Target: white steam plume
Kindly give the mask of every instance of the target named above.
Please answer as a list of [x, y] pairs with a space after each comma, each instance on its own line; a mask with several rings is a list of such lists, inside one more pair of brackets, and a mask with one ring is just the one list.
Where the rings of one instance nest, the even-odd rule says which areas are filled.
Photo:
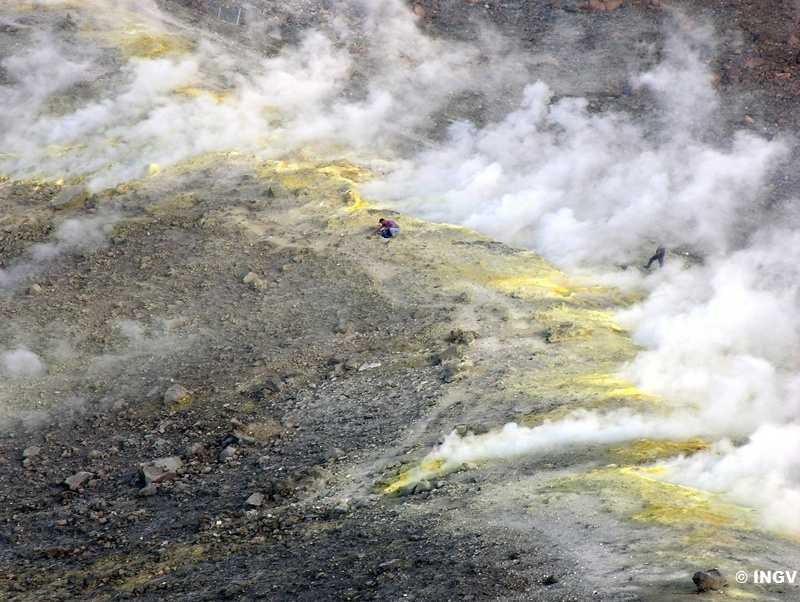
[[[723, 440], [713, 450], [671, 463], [667, 475], [677, 482], [703, 486], [758, 509], [770, 527], [800, 534], [800, 519], [795, 511], [800, 493], [800, 454], [795, 441], [800, 423], [800, 389], [797, 372], [800, 343], [800, 232], [766, 210], [767, 180], [788, 156], [786, 143], [741, 131], [708, 143], [719, 103], [702, 56], [711, 47], [706, 29], [686, 29], [666, 44], [664, 61], [648, 72], [631, 77], [633, 85], [646, 87], [657, 103], [657, 116], [636, 118], [616, 112], [592, 113], [583, 98], [556, 98], [546, 82], [528, 85], [519, 108], [500, 122], [480, 129], [464, 123], [452, 127], [449, 144], [408, 161], [387, 178], [368, 187], [368, 195], [395, 198], [397, 207], [439, 221], [455, 222], [534, 249], [564, 269], [594, 274], [596, 279], [650, 290], [647, 300], [617, 316], [646, 350], [620, 370], [620, 376], [667, 401], [669, 415], [636, 415], [624, 410], [610, 413], [578, 412], [561, 421], [530, 429], [510, 424], [497, 433], [462, 438], [452, 435], [428, 457], [451, 466], [467, 461], [537, 453], [567, 445], [618, 442], [645, 437], [672, 439], [700, 436]], [[642, 271], [628, 269], [623, 279], [611, 272], [610, 266], [645, 262], [657, 243], [686, 247], [705, 259], [702, 265], [689, 265], [674, 254], [667, 257], [666, 267], [644, 280]], [[737, 449], [727, 438], [749, 441]]]
[[[656, 243], [688, 247], [706, 259], [702, 266], [688, 266], [671, 254], [664, 269], [646, 279], [628, 269], [623, 282], [650, 290], [648, 300], [618, 317], [646, 350], [620, 372], [644, 390], [666, 398], [674, 411], [667, 419], [621, 412], [605, 415], [585, 413], [531, 430], [509, 425], [496, 440], [492, 434], [449, 441], [434, 453], [449, 461], [510, 456], [569, 444], [622, 441], [628, 438], [706, 436], [724, 439], [715, 449], [672, 464], [670, 474], [679, 482], [696, 482], [698, 465], [709, 471], [706, 486], [771, 513], [775, 503], [764, 501], [763, 490], [784, 501], [794, 499], [800, 487], [800, 458], [791, 445], [799, 421], [797, 367], [800, 306], [797, 287], [800, 246], [796, 229], [777, 224], [765, 209], [765, 181], [787, 155], [787, 144], [742, 131], [709, 143], [719, 104], [705, 58], [714, 49], [709, 27], [685, 27], [664, 47], [664, 59], [648, 71], [632, 75], [629, 84], [656, 102], [656, 113], [591, 112], [586, 98], [559, 96], [557, 81], [529, 81], [518, 108], [485, 128], [457, 122], [447, 142], [400, 165], [390, 177], [364, 192], [378, 198], [396, 199], [398, 207], [432, 219], [459, 223], [534, 249], [562, 268], [593, 274], [601, 281], [623, 281], [608, 266], [644, 262]], [[346, 30], [344, 12], [330, 32], [307, 32], [298, 45], [266, 59], [257, 52], [234, 55], [222, 43], [199, 39], [194, 52], [154, 58], [132, 58], [108, 78], [103, 99], [55, 111], [62, 94], [78, 83], [107, 73], [108, 65], [90, 51], [77, 52], [52, 32], [37, 33], [35, 49], [28, 45], [0, 62], [12, 82], [0, 88], [0, 170], [13, 177], [86, 175], [95, 190], [140, 176], [146, 163], [169, 165], [208, 151], [239, 150], [277, 158], [306, 145], [327, 153], [388, 153], [397, 131], [419, 128], [463, 91], [478, 91], [494, 98], [526, 72], [510, 65], [510, 52], [489, 35], [476, 46], [431, 40], [420, 33], [401, 0], [350, 2], [366, 15], [358, 30]], [[724, 442], [725, 436], [750, 439], [741, 448]], [[570, 86], [578, 89], [583, 73], [569, 72]], [[546, 70], [558, 76], [558, 56]], [[740, 460], [737, 472], [730, 470], [730, 458]], [[264, 23], [276, 40], [275, 23]]]
[[[267, 58], [242, 46], [231, 49], [198, 33], [193, 53], [180, 52], [150, 58], [135, 56], [109, 73], [107, 55], [80, 53], [50, 32], [36, 32], [36, 51], [24, 50], [0, 61], [0, 65], [11, 74], [13, 83], [0, 88], [0, 115], [4, 115], [0, 138], [0, 170], [16, 178], [89, 175], [93, 191], [143, 176], [146, 165], [169, 166], [206, 152], [237, 150], [271, 158], [281, 157], [299, 148], [316, 146], [325, 152], [382, 151], [401, 132], [423, 125], [432, 113], [446, 104], [453, 95], [466, 89], [497, 90], [505, 71], [482, 60], [499, 43], [496, 38], [485, 37], [481, 47], [430, 40], [416, 28], [406, 7], [397, 0], [382, 0], [339, 9], [361, 11], [358, 36], [344, 28], [344, 19], [335, 20], [333, 32], [306, 31], [297, 47], [285, 46], [277, 55]], [[83, 80], [91, 81], [103, 74], [103, 97], [66, 112], [51, 109], [61, 94]], [[123, 25], [112, 21], [105, 24], [111, 37]], [[164, 25], [149, 21], [151, 31], [162, 33]], [[87, 11], [76, 18], [92, 19]], [[352, 84], [355, 75], [361, 85]]]
[[41, 373], [46, 367], [36, 353], [24, 348], [20, 348], [12, 351], [5, 351], [0, 354], [0, 361], [6, 374], [12, 377], [30, 377]]
[[91, 252], [107, 244], [108, 235], [119, 217], [116, 213], [103, 211], [91, 217], [66, 218], [55, 230], [52, 236], [52, 242], [36, 244], [28, 248], [20, 259], [9, 268], [0, 268], [0, 294], [5, 295], [13, 293], [48, 262], [62, 254], [69, 252]]

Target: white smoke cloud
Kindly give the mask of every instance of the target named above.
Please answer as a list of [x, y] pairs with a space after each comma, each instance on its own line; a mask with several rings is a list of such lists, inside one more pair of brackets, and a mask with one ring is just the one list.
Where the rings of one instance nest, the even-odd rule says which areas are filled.
[[[7, 155], [0, 157], [0, 169], [13, 177], [90, 176], [89, 185], [94, 191], [142, 176], [146, 164], [169, 166], [206, 152], [237, 150], [271, 158], [282, 157], [296, 149], [317, 146], [328, 152], [335, 148], [376, 153], [384, 150], [397, 135], [426, 123], [431, 113], [443, 107], [453, 95], [466, 89], [498, 90], [503, 70], [478, 59], [500, 43], [496, 37], [487, 37], [479, 47], [455, 43], [443, 44], [424, 36], [415, 26], [402, 1], [361, 2], [357, 32], [341, 18], [333, 21], [334, 30], [325, 33], [308, 30], [296, 46], [287, 46], [270, 58], [241, 46], [232, 49], [197, 32], [194, 52], [130, 58], [116, 73], [108, 71], [104, 55], [76, 60], [74, 50], [48, 32], [37, 32], [37, 52], [22, 51], [3, 60], [3, 65], [13, 72], [15, 82], [0, 89], [0, 107], [6, 118], [0, 141]], [[102, 75], [104, 80], [103, 98], [65, 112], [53, 111], [49, 103], [73, 84]], [[147, 22], [155, 33], [164, 32], [164, 24]], [[122, 26], [111, 22], [109, 36]], [[362, 85], [354, 87], [352, 81], [355, 74]], [[39, 64], [48, 65], [43, 76]]]
[[691, 143], [691, 133], [696, 134], [710, 125], [719, 107], [719, 100], [713, 88], [713, 75], [706, 65], [707, 59], [714, 54], [714, 33], [710, 23], [687, 20], [680, 13], [674, 12], [680, 34], [667, 39], [664, 50], [668, 58], [646, 73], [633, 75], [632, 82], [634, 86], [643, 86], [653, 90], [663, 112], [661, 127], [673, 135], [684, 137]]
[[120, 319], [115, 322], [117, 327], [123, 336], [134, 341], [139, 341], [143, 339], [144, 335], [144, 330], [140, 324], [134, 320]]
[[54, 229], [51, 242], [35, 244], [28, 248], [20, 259], [8, 268], [0, 268], [0, 294], [12, 294], [22, 286], [48, 262], [65, 253], [72, 252], [91, 252], [107, 244], [108, 236], [120, 216], [113, 212], [104, 211], [92, 216], [85, 216], [66, 219]]
[[796, 510], [800, 505], [800, 485], [796, 479], [800, 466], [800, 426], [796, 424], [787, 425], [765, 424], [757, 428], [744, 446], [736, 447], [729, 440], [724, 439], [714, 444], [710, 450], [698, 453], [690, 457], [681, 457], [665, 464], [666, 471], [657, 477], [715, 493], [722, 493], [744, 505], [758, 509], [763, 522], [768, 528], [785, 533], [800, 533], [800, 516]]
[[45, 370], [45, 366], [36, 353], [24, 348], [21, 348], [10, 351], [4, 351], [0, 356], [0, 361], [6, 374], [12, 377], [28, 377], [37, 375]]
[[[755, 421], [752, 414], [746, 414], [750, 423], [757, 425], [745, 444], [737, 446], [724, 436], [707, 451], [701, 451], [689, 457], [680, 457], [666, 463], [662, 472], [653, 474], [656, 478], [724, 495], [730, 500], [758, 511], [762, 524], [780, 533], [800, 534], [800, 517], [796, 510], [800, 501], [800, 427], [797, 423], [777, 424], [764, 419]], [[728, 423], [720, 419], [720, 413], [708, 416], [687, 411], [672, 412], [665, 416], [644, 416], [623, 410], [602, 415], [594, 412], [580, 411], [565, 419], [529, 429], [510, 422], [499, 431], [462, 437], [453, 432], [422, 463], [443, 461], [442, 470], [454, 469], [464, 463], [501, 459], [531, 454], [541, 454], [571, 446], [620, 443], [641, 438], [676, 440], [698, 436], [719, 437], [730, 431]], [[800, 379], [794, 378], [794, 394], [800, 393]]]
[[[796, 374], [800, 347], [800, 298], [798, 291], [800, 233], [763, 209], [767, 180], [788, 156], [786, 143], [741, 131], [708, 143], [719, 105], [706, 60], [712, 46], [708, 28], [685, 28], [665, 45], [663, 61], [647, 72], [630, 78], [634, 85], [650, 90], [658, 109], [653, 117], [634, 117], [611, 111], [592, 114], [583, 98], [556, 98], [549, 85], [541, 81], [527, 86], [518, 109], [499, 122], [480, 129], [463, 123], [451, 128], [449, 143], [404, 163], [385, 180], [367, 187], [367, 195], [396, 198], [396, 207], [438, 221], [460, 223], [504, 240], [528, 246], [567, 270], [598, 274], [599, 280], [648, 290], [648, 299], [616, 316], [645, 350], [620, 370], [620, 376], [666, 401], [669, 416], [639, 415], [628, 412], [577, 412], [566, 419], [531, 429], [510, 424], [498, 432], [462, 438], [452, 434], [428, 457], [454, 467], [465, 461], [487, 460], [546, 451], [571, 445], [621, 442], [641, 438], [680, 439], [697, 436], [723, 440], [712, 451], [670, 463], [667, 478], [726, 494], [740, 503], [756, 507], [768, 525], [785, 532], [800, 533], [800, 519], [790, 515], [800, 495], [800, 459], [795, 440], [800, 418], [800, 391]], [[705, 258], [702, 265], [690, 265], [672, 253], [663, 270], [644, 279], [638, 270], [627, 270], [622, 277], [610, 273], [610, 266], [645, 262], [657, 243], [687, 247]], [[728, 436], [749, 441], [739, 448], [728, 441]]]
[[[709, 475], [704, 486], [757, 506], [766, 517], [776, 506], [759, 489], [759, 478], [778, 500], [793, 501], [798, 488], [798, 456], [790, 443], [800, 417], [797, 361], [800, 335], [797, 287], [800, 243], [796, 231], [779, 226], [762, 210], [766, 180], [787, 156], [787, 144], [742, 131], [708, 142], [720, 106], [707, 63], [714, 46], [710, 27], [684, 24], [664, 47], [661, 61], [628, 81], [656, 104], [653, 113], [595, 112], [579, 93], [583, 84], [597, 93], [606, 83], [581, 71], [579, 61], [566, 62], [554, 46], [535, 50], [540, 81], [528, 80], [516, 109], [482, 127], [462, 121], [452, 125], [447, 142], [400, 162], [391, 176], [364, 189], [365, 195], [394, 201], [398, 208], [434, 220], [459, 223], [535, 250], [560, 267], [650, 291], [645, 302], [618, 315], [645, 351], [619, 371], [645, 391], [664, 397], [674, 412], [667, 419], [621, 411], [610, 414], [583, 413], [533, 429], [509, 425], [499, 434], [448, 440], [432, 454], [453, 463], [538, 452], [566, 445], [619, 442], [630, 438], [743, 437], [750, 441], [739, 447], [722, 441], [710, 452], [673, 463], [669, 472], [676, 481], [694, 483], [704, 469]], [[109, 80], [104, 97], [70, 109], [52, 110], [52, 101], [76, 83], [106, 72], [101, 60], [89, 52], [76, 53], [46, 32], [36, 34], [36, 43], [1, 61], [13, 82], [0, 88], [1, 170], [12, 177], [84, 175], [96, 190], [138, 177], [148, 162], [168, 166], [208, 151], [238, 150], [276, 158], [306, 146], [323, 152], [395, 154], [397, 131], [412, 136], [464, 90], [485, 94], [490, 101], [515, 88], [528, 71], [515, 66], [515, 51], [490, 34], [469, 45], [430, 39], [418, 30], [408, 9], [400, 0], [351, 1], [367, 17], [353, 30], [346, 14], [334, 16], [329, 32], [306, 32], [298, 44], [267, 58], [239, 47], [234, 55], [222, 42], [199, 38], [194, 52], [154, 58], [132, 58]], [[608, 266], [643, 263], [656, 243], [689, 247], [706, 261], [690, 267], [671, 254], [664, 269], [643, 279], [634, 269], [615, 275]], [[75, 224], [32, 252], [33, 264], [73, 247], [83, 235]], [[258, 27], [276, 40], [281, 37], [277, 23], [265, 19]], [[0, 282], [19, 281], [18, 273], [0, 272]], [[604, 63], [596, 53], [585, 65], [596, 70]], [[781, 454], [781, 460], [770, 465], [769, 454]], [[739, 473], [728, 468], [737, 459]]]
[[90, 63], [86, 61], [74, 60], [62, 54], [44, 33], [39, 32], [33, 35], [32, 45], [21, 48], [19, 53], [3, 59], [0, 64], [10, 77], [20, 82], [20, 86], [3, 86], [0, 90], [0, 104], [9, 109], [0, 114], [0, 123], [6, 131], [19, 116], [29, 116], [39, 107], [54, 95], [79, 82], [89, 71]]
[[565, 269], [613, 261], [632, 261], [631, 251], [641, 252], [642, 241], [660, 241], [672, 246], [689, 245], [708, 254], [724, 253], [732, 246], [731, 233], [741, 226], [746, 207], [753, 203], [770, 167], [785, 154], [784, 145], [741, 132], [735, 137], [729, 149], [721, 150], [681, 135], [656, 144], [648, 139], [647, 132], [622, 115], [590, 115], [583, 100], [570, 98], [554, 101], [549, 87], [541, 81], [527, 88], [520, 108], [500, 123], [480, 131], [463, 124], [451, 130], [451, 144], [445, 149], [435, 149], [395, 171], [387, 180], [367, 187], [372, 196], [405, 198], [401, 206], [437, 221], [454, 221], [505, 240], [529, 246]]

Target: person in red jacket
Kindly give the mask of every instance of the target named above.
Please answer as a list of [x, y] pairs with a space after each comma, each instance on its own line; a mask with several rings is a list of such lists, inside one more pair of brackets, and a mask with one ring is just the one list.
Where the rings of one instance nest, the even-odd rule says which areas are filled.
[[380, 226], [372, 234], [380, 234], [384, 238], [392, 238], [398, 233], [400, 229], [397, 223], [391, 220], [380, 218], [379, 220]]

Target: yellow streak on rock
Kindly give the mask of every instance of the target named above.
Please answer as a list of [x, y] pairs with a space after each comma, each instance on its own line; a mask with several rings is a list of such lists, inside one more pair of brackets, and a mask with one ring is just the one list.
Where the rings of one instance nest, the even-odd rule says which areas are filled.
[[568, 288], [558, 284], [549, 279], [526, 276], [510, 276], [512, 277], [494, 278], [490, 280], [490, 284], [501, 289], [518, 289], [527, 287], [531, 287], [548, 290], [562, 296], [569, 296], [572, 291]]
[[2, 12], [10, 12], [15, 11], [20, 12], [38, 10], [53, 11], [57, 10], [61, 11], [67, 9], [74, 9], [78, 8], [77, 4], [65, 4], [58, 6], [54, 6], [42, 5], [38, 3], [33, 3], [31, 4], [24, 4], [14, 7], [4, 8]]
[[77, 145], [66, 146], [54, 145], [50, 145], [47, 147], [50, 154], [56, 156], [64, 154], [78, 149], [85, 148], [85, 144], [79, 144]]
[[604, 374], [588, 374], [575, 377], [574, 379], [577, 384], [593, 388], [606, 397], [627, 398], [635, 398], [658, 403], [658, 399], [648, 394], [639, 391], [632, 383], [619, 379], [612, 375]]
[[[400, 472], [394, 480], [390, 479], [391, 483], [383, 488], [383, 492], [391, 494], [420, 478], [413, 478], [420, 474], [418, 467], [415, 467], [404, 472]], [[384, 484], [386, 481], [382, 481]]]
[[319, 168], [318, 172], [357, 183], [363, 182], [372, 178], [373, 174], [372, 170], [368, 169], [361, 165], [347, 161], [339, 161], [327, 164]]
[[622, 511], [633, 520], [664, 525], [693, 531], [686, 536], [699, 541], [719, 536], [719, 528], [729, 529], [752, 530], [756, 524], [752, 510], [721, 501], [715, 494], [693, 488], [660, 481], [652, 476], [661, 472], [663, 468], [645, 468], [625, 466], [600, 469], [583, 476], [567, 479], [563, 484], [566, 489], [585, 489], [591, 491], [600, 490], [611, 505]]
[[346, 211], [351, 212], [367, 207], [369, 204], [362, 199], [358, 192], [354, 189], [349, 189], [345, 195], [345, 202], [348, 203], [347, 207], [345, 209]]
[[227, 98], [231, 96], [231, 94], [227, 92], [207, 89], [189, 85], [182, 85], [173, 89], [173, 93], [188, 97], [207, 97], [213, 100], [218, 104]]
[[393, 493], [412, 483], [444, 473], [445, 461], [441, 459], [434, 460], [426, 458], [417, 466], [410, 467], [406, 470], [401, 471], [394, 480], [388, 479], [392, 482], [383, 489], [384, 493]]
[[700, 451], [706, 450], [710, 447], [708, 443], [698, 438], [693, 438], [682, 441], [668, 441], [648, 439], [638, 439], [616, 447], [612, 451], [628, 462], [649, 463], [681, 455], [688, 456]]
[[159, 58], [171, 54], [184, 54], [193, 50], [194, 44], [191, 40], [175, 34], [148, 31], [143, 23], [127, 28], [116, 34], [115, 44], [121, 51], [125, 60], [135, 57], [148, 58]]

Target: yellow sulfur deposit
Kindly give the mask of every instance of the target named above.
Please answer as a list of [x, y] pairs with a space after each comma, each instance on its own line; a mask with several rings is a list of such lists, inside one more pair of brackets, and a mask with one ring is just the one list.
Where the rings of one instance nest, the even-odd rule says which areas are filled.
[[534, 288], [539, 289], [536, 294], [542, 294], [542, 289], [556, 294], [562, 296], [567, 296], [571, 294], [571, 290], [548, 279], [544, 278], [525, 276], [514, 276], [512, 277], [495, 278], [491, 280], [490, 284], [501, 289], [507, 289]]
[[620, 379], [612, 375], [606, 374], [587, 374], [574, 377], [575, 384], [598, 393], [607, 397], [637, 398], [656, 403], [657, 399], [640, 391], [629, 382]]
[[173, 34], [161, 34], [148, 32], [138, 28], [126, 29], [119, 35], [118, 44], [125, 60], [135, 57], [148, 58], [159, 58], [169, 54], [183, 54], [192, 50], [194, 44], [189, 40]]
[[230, 93], [219, 91], [188, 85], [182, 85], [173, 89], [173, 93], [188, 97], [206, 97], [218, 103], [220, 103], [230, 96]]
[[406, 486], [412, 483], [444, 473], [442, 469], [446, 462], [440, 458], [435, 460], [426, 458], [417, 466], [412, 466], [405, 470], [401, 470], [397, 477], [389, 479], [378, 484], [383, 484], [383, 493], [394, 493]]
[[727, 503], [714, 494], [689, 487], [664, 482], [655, 478], [663, 469], [659, 468], [621, 467], [615, 466], [594, 471], [582, 476], [565, 479], [558, 487], [570, 490], [581, 490], [601, 493], [611, 508], [637, 521], [654, 523], [682, 529], [692, 530], [691, 537], [703, 539], [704, 534], [712, 535], [720, 526], [728, 529], [752, 529], [755, 525], [754, 514], [748, 509]]
[[707, 450], [710, 445], [697, 437], [682, 441], [665, 441], [649, 439], [638, 439], [616, 447], [612, 451], [620, 456], [625, 462], [649, 463], [681, 455], [688, 456], [700, 451]]

